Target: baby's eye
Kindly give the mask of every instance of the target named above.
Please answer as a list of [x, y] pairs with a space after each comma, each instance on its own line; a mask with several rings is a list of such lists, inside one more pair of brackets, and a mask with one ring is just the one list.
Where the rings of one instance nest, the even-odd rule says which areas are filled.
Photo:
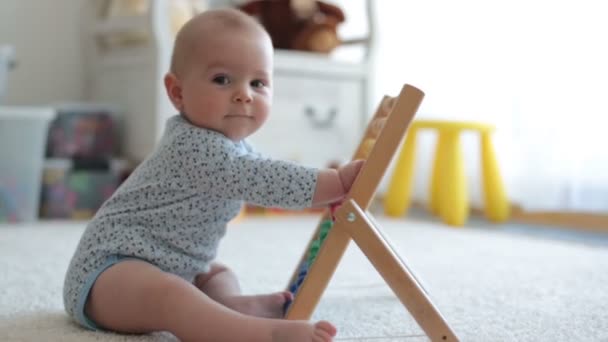
[[220, 85], [226, 85], [230, 83], [230, 79], [225, 75], [218, 75], [213, 78], [213, 82]]
[[265, 82], [264, 82], [260, 80], [255, 80], [251, 82], [251, 86], [255, 88], [261, 88], [266, 86]]

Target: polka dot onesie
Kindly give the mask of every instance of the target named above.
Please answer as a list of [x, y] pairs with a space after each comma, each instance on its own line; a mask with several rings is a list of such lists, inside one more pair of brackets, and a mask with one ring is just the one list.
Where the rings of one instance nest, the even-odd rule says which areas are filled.
[[131, 175], [99, 210], [86, 228], [68, 268], [64, 285], [64, 303], [66, 311], [81, 324], [92, 329], [98, 328], [84, 314], [84, 306], [89, 292], [95, 280], [103, 270], [125, 258], [135, 258], [148, 261], [166, 272], [171, 272], [191, 282], [198, 273], [208, 272], [210, 263], [216, 256], [219, 240], [224, 236], [227, 223], [237, 215], [244, 201], [260, 206], [298, 209], [311, 206], [318, 169], [305, 167], [289, 162], [265, 158], [252, 151], [251, 147], [243, 141], [236, 143], [217, 132], [195, 127], [178, 115], [168, 119], [165, 133], [156, 149]]

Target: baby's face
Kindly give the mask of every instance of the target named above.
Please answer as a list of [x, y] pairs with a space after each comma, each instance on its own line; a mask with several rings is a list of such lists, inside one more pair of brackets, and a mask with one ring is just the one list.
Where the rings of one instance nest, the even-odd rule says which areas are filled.
[[196, 53], [181, 80], [182, 90], [183, 112], [193, 124], [220, 132], [233, 141], [238, 141], [250, 135], [259, 129], [268, 117], [272, 99], [272, 44], [261, 32], [233, 31], [225, 30], [207, 37]]

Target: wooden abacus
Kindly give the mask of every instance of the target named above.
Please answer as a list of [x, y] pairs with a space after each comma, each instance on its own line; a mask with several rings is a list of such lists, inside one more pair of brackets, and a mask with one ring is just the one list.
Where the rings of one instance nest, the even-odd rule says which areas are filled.
[[331, 213], [326, 212], [323, 216], [288, 284], [288, 290], [294, 293], [294, 299], [286, 308], [285, 318], [296, 320], [309, 320], [352, 238], [429, 338], [433, 341], [459, 341], [456, 336], [405, 263], [392, 248], [371, 216], [366, 211], [391, 160], [400, 145], [411, 122], [424, 96], [423, 92], [411, 85], [404, 85], [398, 98], [384, 97], [370, 122], [353, 158], [366, 160], [345, 201], [335, 212], [335, 223], [331, 219]]

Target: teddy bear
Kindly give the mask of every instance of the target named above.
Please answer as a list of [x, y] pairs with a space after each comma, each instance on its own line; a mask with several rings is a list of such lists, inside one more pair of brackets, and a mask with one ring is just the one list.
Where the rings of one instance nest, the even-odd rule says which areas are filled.
[[337, 26], [345, 20], [344, 12], [337, 6], [320, 1], [306, 0], [256, 0], [245, 2], [237, 7], [249, 15], [255, 16], [266, 29], [271, 37], [275, 48], [298, 50], [322, 53], [328, 53], [342, 43], [337, 32]]

